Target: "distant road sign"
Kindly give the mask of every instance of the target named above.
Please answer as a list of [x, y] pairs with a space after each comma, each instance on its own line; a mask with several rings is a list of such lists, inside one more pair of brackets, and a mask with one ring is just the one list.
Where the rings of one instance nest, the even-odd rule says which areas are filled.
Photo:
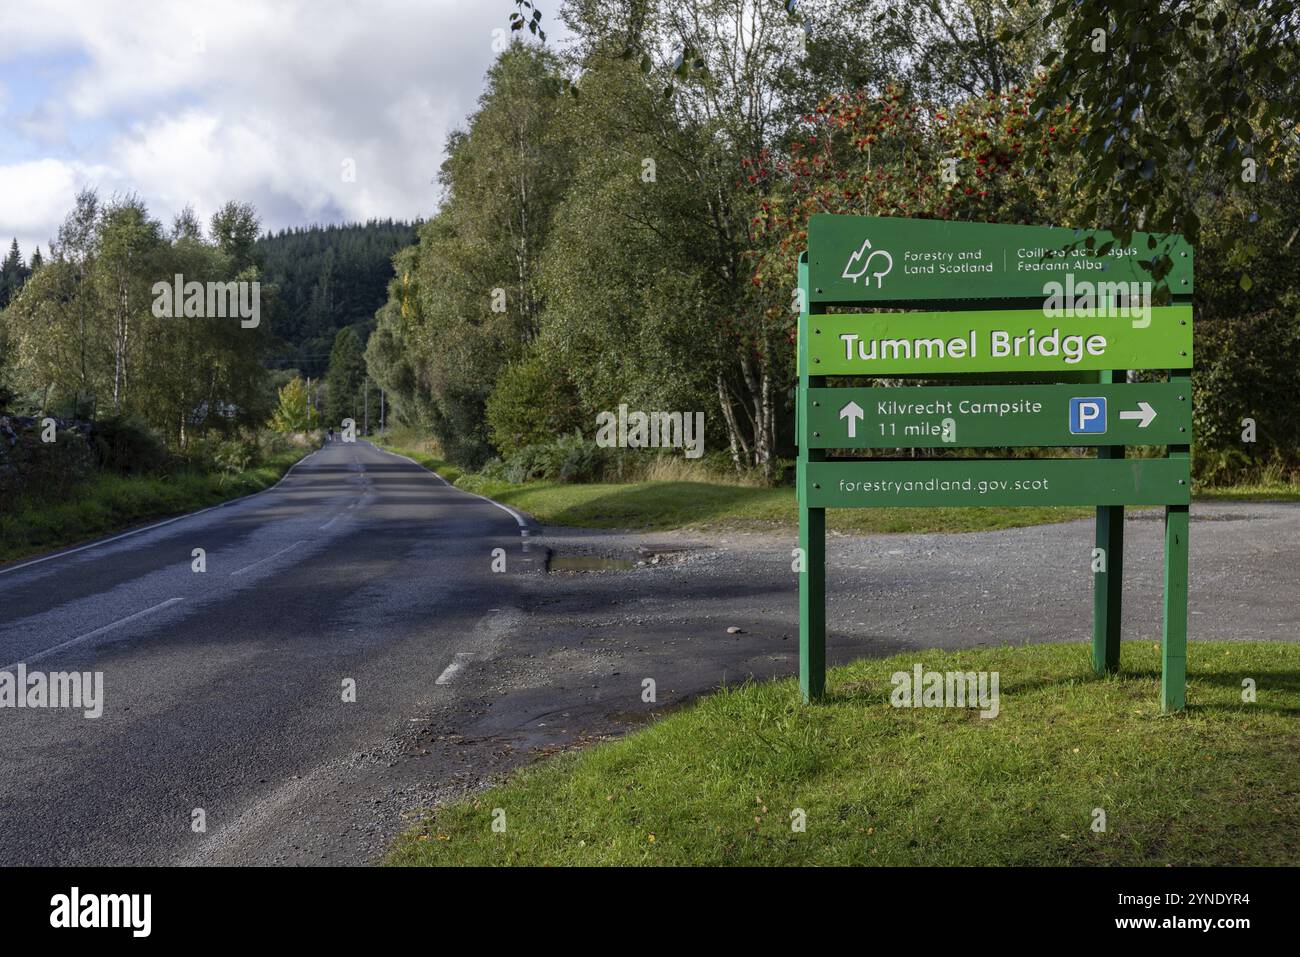
[[929, 448], [1127, 445], [1167, 445], [1187, 442], [1191, 432], [1191, 395], [1185, 384], [1162, 382], [1154, 383], [866, 388], [809, 388], [806, 407], [809, 448]]
[[[1181, 236], [1158, 237], [1155, 251], [1148, 246], [1148, 233], [1135, 233], [1127, 247], [1112, 246], [1103, 256], [1095, 252], [1114, 239], [1109, 232], [1047, 227], [818, 214], [811, 217], [808, 231], [810, 286], [810, 302], [825, 304], [933, 300], [1043, 298], [1045, 284], [1072, 274], [1075, 282], [1103, 283], [1114, 293], [1114, 283], [1151, 283], [1151, 274], [1138, 264], [1158, 251], [1170, 255], [1174, 267], [1168, 277], [1169, 289], [1176, 296], [1190, 295], [1193, 291], [1192, 249]], [[1092, 250], [1083, 244], [1089, 236], [1095, 241]]]

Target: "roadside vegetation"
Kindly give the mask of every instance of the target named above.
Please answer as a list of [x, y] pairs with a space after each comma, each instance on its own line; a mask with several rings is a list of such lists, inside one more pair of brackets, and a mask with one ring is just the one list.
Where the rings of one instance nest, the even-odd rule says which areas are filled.
[[[1204, 486], [1268, 485], [1266, 471], [1300, 476], [1300, 315], [1295, 143], [1296, 52], [1269, 19], [1285, 15], [1273, 4], [1230, 6], [1210, 17], [1181, 6], [1090, 3], [985, 3], [904, 4], [862, 0], [798, 3], [683, 0], [647, 18], [632, 4], [555, 4], [545, 15], [566, 20], [567, 42], [551, 45], [523, 30], [490, 67], [478, 106], [448, 142], [439, 209], [394, 258], [395, 272], [365, 351], [369, 376], [384, 387], [397, 421], [423, 429], [461, 469], [491, 472], [493, 460], [544, 455], [556, 435], [594, 437], [599, 415], [619, 409], [688, 411], [704, 415], [706, 457], [741, 478], [756, 472], [777, 486], [792, 455], [796, 265], [813, 212], [1115, 230], [1122, 248], [1136, 227], [1183, 234], [1195, 248], [1194, 475]], [[1162, 246], [1140, 250], [1159, 299], [1171, 264]], [[1112, 23], [1105, 54], [1095, 49], [1097, 23]], [[1124, 69], [1097, 68], [1118, 55]]]
[[[386, 861], [394, 865], [1293, 865], [1300, 852], [1300, 750], [1294, 716], [1300, 709], [1300, 644], [1213, 642], [1192, 644], [1187, 711], [1175, 717], [1158, 713], [1159, 653], [1153, 641], [1125, 643], [1123, 674], [1099, 680], [1091, 674], [1088, 647], [1074, 644], [950, 652], [928, 651], [857, 663], [830, 671], [827, 702], [804, 707], [794, 680], [746, 684], [717, 692], [626, 737], [531, 765], [494, 788], [435, 809], [396, 842]], [[1000, 714], [988, 720], [972, 709], [891, 707], [891, 675], [920, 663], [928, 670], [993, 671], [1000, 673]], [[1257, 682], [1258, 702], [1244, 703], [1242, 681]], [[791, 830], [796, 808], [806, 812], [806, 831]], [[506, 831], [493, 831], [494, 809], [504, 810]], [[1105, 832], [1092, 830], [1097, 807], [1105, 813]]]
[[[653, 531], [717, 527], [757, 530], [797, 526], [798, 516], [794, 490], [790, 485], [772, 486], [756, 478], [738, 478], [724, 469], [671, 457], [644, 456], [639, 471], [626, 464], [627, 481], [562, 481], [554, 470], [543, 477], [509, 481], [498, 467], [474, 473], [446, 460], [434, 441], [405, 428], [375, 441], [379, 446], [412, 458], [458, 487], [515, 507], [544, 524]], [[1091, 518], [1095, 509], [1077, 507], [964, 508], [926, 508], [834, 509], [827, 512], [828, 528], [847, 533], [951, 533], [994, 530]], [[1270, 484], [1198, 491], [1197, 501], [1300, 500], [1300, 487], [1278, 480]]]
[[1219, 471], [1212, 472], [1209, 478], [1194, 485], [1194, 499], [1200, 501], [1300, 501], [1300, 474], [1275, 461], [1259, 467], [1234, 470], [1230, 465]]
[[0, 418], [0, 441], [8, 433], [18, 438], [0, 459], [0, 482], [11, 488], [0, 511], [0, 562], [18, 559], [119, 531], [153, 520], [174, 516], [263, 490], [276, 483], [291, 466], [319, 445], [318, 434], [286, 435], [268, 431], [214, 437], [193, 443], [184, 456], [173, 453], [145, 426], [129, 420], [112, 419], [62, 428], [57, 442], [45, 444], [13, 429], [14, 418]]
[[[365, 381], [361, 335], [384, 295], [392, 251], [413, 238], [412, 226], [390, 222], [289, 231], [259, 239], [260, 217], [250, 204], [227, 202], [204, 224], [186, 207], [165, 227], [133, 193], [104, 200], [92, 189], [81, 190], [45, 256], [37, 248], [25, 262], [15, 239], [0, 264], [0, 561], [16, 559], [214, 504], [268, 487], [315, 445], [327, 423], [353, 417], [363, 427], [371, 404], [382, 409], [380, 393]], [[327, 377], [318, 353], [333, 341]], [[175, 301], [177, 276], [184, 280], [184, 309]]]

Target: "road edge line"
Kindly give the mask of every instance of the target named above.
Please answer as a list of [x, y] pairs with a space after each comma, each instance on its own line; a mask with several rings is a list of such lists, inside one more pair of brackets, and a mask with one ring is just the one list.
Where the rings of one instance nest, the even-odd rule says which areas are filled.
[[477, 498], [494, 506], [510, 514], [519, 526], [521, 537], [529, 537], [532, 532], [526, 517], [511, 507], [482, 495], [465, 490], [454, 485], [434, 470], [405, 455], [378, 446], [368, 440], [366, 444], [378, 451], [406, 460], [432, 475], [445, 485], [467, 495]]
[[45, 649], [9, 665], [0, 671], [11, 671], [21, 664], [29, 665], [56, 653], [77, 645], [89, 639], [96, 637], [124, 624], [138, 619], [159, 610], [184, 601], [185, 597], [172, 597], [143, 610], [129, 615], [77, 637]]

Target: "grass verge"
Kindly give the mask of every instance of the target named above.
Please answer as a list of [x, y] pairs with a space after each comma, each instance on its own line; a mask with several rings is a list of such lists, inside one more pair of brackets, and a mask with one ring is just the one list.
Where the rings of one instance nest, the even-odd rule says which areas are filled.
[[73, 490], [71, 498], [53, 504], [19, 500], [13, 512], [0, 516], [0, 562], [12, 561], [129, 528], [142, 523], [188, 512], [269, 488], [312, 449], [302, 448], [279, 453], [260, 466], [233, 474], [180, 473], [166, 476], [140, 476], [98, 475]]
[[[1189, 665], [1188, 712], [1166, 716], [1158, 712], [1159, 655], [1151, 641], [1124, 644], [1125, 674], [1094, 679], [1084, 645], [1044, 645], [953, 653], [933, 651], [859, 662], [830, 672], [827, 703], [805, 708], [793, 680], [749, 684], [718, 692], [625, 738], [535, 764], [486, 792], [440, 808], [397, 840], [385, 863], [397, 865], [1294, 865], [1300, 848], [1300, 644], [1223, 642], [1194, 644]], [[975, 710], [890, 707], [891, 673], [910, 670], [919, 661], [928, 670], [999, 671], [1001, 713], [986, 721]], [[1258, 703], [1242, 702], [1242, 679], [1250, 677], [1258, 684]], [[506, 832], [493, 832], [493, 810], [505, 810]], [[792, 831], [793, 810], [806, 812], [806, 831]], [[1092, 831], [1096, 807], [1106, 812], [1105, 833]]]
[[[798, 515], [793, 488], [756, 487], [717, 482], [685, 481], [647, 481], [618, 484], [583, 484], [540, 482], [517, 485], [485, 479], [441, 459], [426, 448], [375, 443], [381, 447], [406, 456], [435, 471], [460, 488], [483, 495], [526, 512], [541, 523], [576, 527], [633, 529], [651, 531], [719, 526], [760, 529], [797, 526]], [[1001, 529], [1073, 520], [1093, 516], [1094, 509], [1059, 507], [988, 508], [951, 508], [835, 509], [828, 512], [828, 528], [858, 533], [961, 532]]]
[[1197, 489], [1194, 497], [1196, 501], [1245, 501], [1266, 502], [1270, 501], [1287, 502], [1300, 501], [1300, 485], [1285, 483], [1271, 483], [1269, 484], [1249, 484], [1230, 487]]
[[[588, 484], [533, 482], [522, 485], [490, 480], [464, 470], [438, 457], [427, 445], [408, 442], [392, 445], [376, 442], [380, 447], [405, 455], [434, 470], [456, 486], [520, 509], [544, 524], [653, 531], [720, 526], [757, 529], [797, 527], [798, 514], [794, 490], [788, 487], [760, 487], [717, 481], [689, 481], [683, 480]], [[995, 530], [1093, 518], [1094, 508], [1033, 506], [1012, 508], [936, 507], [928, 508], [830, 509], [826, 524], [833, 530], [863, 534], [898, 533], [954, 533]], [[1196, 501], [1300, 501], [1300, 486], [1277, 484], [1213, 489], [1195, 494]], [[1130, 512], [1150, 509], [1130, 508]]]

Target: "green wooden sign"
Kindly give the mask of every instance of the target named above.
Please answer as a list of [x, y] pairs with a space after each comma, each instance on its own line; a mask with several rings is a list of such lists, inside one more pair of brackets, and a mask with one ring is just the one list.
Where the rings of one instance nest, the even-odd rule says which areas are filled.
[[[817, 215], [810, 220], [808, 252], [800, 259], [797, 422], [800, 571], [800, 683], [806, 701], [821, 698], [825, 689], [826, 575], [825, 509], [847, 507], [1095, 505], [1093, 664], [1099, 674], [1119, 668], [1125, 506], [1165, 505], [1165, 582], [1161, 704], [1168, 711], [1185, 706], [1188, 534], [1190, 483], [1193, 253], [1182, 237], [1139, 234], [1123, 249], [1107, 234], [1043, 227]], [[827, 449], [1016, 447], [1096, 447], [1096, 458], [987, 459], [950, 457], [900, 460], [827, 458]], [[1150, 274], [1142, 264], [1166, 255], [1173, 306], [1154, 307]], [[864, 381], [906, 377], [945, 378], [985, 379], [981, 384], [865, 388]], [[831, 307], [862, 306], [947, 310], [829, 315]], [[1126, 369], [1166, 370], [1169, 382], [1127, 383]], [[1126, 458], [1128, 445], [1166, 446], [1164, 458]], [[829, 377], [858, 377], [852, 388], [839, 381]]]
[[809, 388], [807, 406], [808, 448], [947, 448], [1053, 446], [1167, 445], [1187, 442], [1191, 433], [1191, 394], [1183, 383], [1158, 383], [884, 388]]
[[1141, 319], [1046, 317], [1041, 310], [876, 313], [811, 317], [811, 374], [885, 376], [930, 374], [1063, 371], [1113, 369], [1179, 369], [1192, 367], [1192, 323], [1190, 306], [1151, 308], [1149, 316]]
[[[1110, 233], [1050, 227], [971, 223], [818, 214], [811, 217], [808, 230], [810, 287], [808, 302], [821, 304], [880, 303], [975, 299], [1044, 299], [1050, 283], [1071, 284], [1082, 293], [1086, 283], [1093, 294], [1121, 299], [1151, 283], [1152, 275], [1139, 264], [1157, 253], [1169, 255], [1173, 266], [1167, 281], [1175, 297], [1192, 294], [1193, 252], [1182, 237], [1155, 237], [1156, 248], [1148, 246], [1153, 234], [1135, 233], [1128, 246], [1118, 247]], [[1091, 250], [1085, 244], [1089, 237], [1094, 241]]]
[[1190, 476], [1188, 460], [1158, 459], [958, 459], [850, 461], [834, 460], [807, 463], [804, 482], [808, 507], [828, 508], [964, 506], [1176, 505], [1190, 502]]

